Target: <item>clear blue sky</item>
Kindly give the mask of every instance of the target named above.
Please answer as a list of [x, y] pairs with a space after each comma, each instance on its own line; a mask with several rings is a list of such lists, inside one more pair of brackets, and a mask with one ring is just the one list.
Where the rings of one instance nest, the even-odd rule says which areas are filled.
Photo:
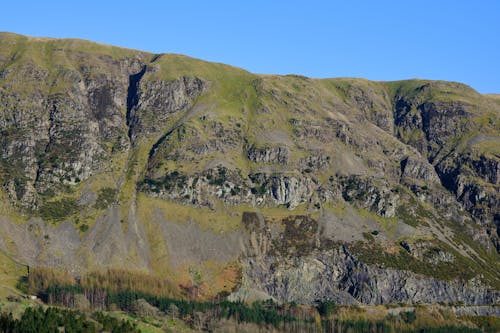
[[362, 77], [374, 80], [395, 80], [415, 77], [459, 81], [470, 85], [482, 93], [500, 93], [500, 0], [429, 0], [409, 1], [405, 0], [327, 1], [236, 0], [228, 1], [205, 0], [151, 1], [146, 0], [128, 1], [33, 1], [11, 0], [2, 2], [0, 30], [34, 36], [67, 37], [81, 38], [158, 53], [171, 52], [234, 65], [258, 73], [299, 74], [315, 77]]

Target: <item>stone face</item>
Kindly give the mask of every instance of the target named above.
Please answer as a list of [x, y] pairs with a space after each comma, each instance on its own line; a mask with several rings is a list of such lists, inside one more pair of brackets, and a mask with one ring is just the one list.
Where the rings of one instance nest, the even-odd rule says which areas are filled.
[[414, 156], [411, 156], [401, 161], [402, 177], [408, 177], [424, 181], [431, 184], [438, 184], [440, 180], [436, 172], [431, 164], [421, 158], [418, 158]]
[[266, 163], [287, 164], [289, 157], [289, 150], [285, 147], [280, 147], [258, 148], [253, 146], [248, 150], [247, 156], [250, 161], [259, 163]]
[[198, 78], [183, 77], [169, 82], [161, 81], [150, 81], [143, 83], [140, 81], [144, 73], [145, 69], [131, 77], [131, 84], [137, 84], [136, 88], [129, 88], [129, 124], [132, 138], [137, 138], [140, 134], [147, 135], [153, 133], [158, 133], [162, 128], [169, 117], [176, 113], [187, 109], [192, 105], [194, 98], [204, 92], [207, 88], [207, 83]]
[[[348, 304], [417, 303], [449, 302], [480, 305], [499, 302], [500, 205], [499, 198], [499, 103], [459, 83], [419, 80], [380, 83], [353, 79], [314, 80], [297, 76], [259, 76], [231, 67], [174, 55], [155, 55], [77, 41], [37, 40], [0, 33], [0, 249], [26, 263], [67, 269], [76, 274], [97, 267], [125, 267], [165, 274], [173, 269], [218, 267], [233, 263], [242, 269], [233, 298], [260, 297], [308, 303], [329, 299]], [[40, 57], [40, 48], [50, 53], [51, 57]]]
[[466, 304], [493, 304], [499, 300], [500, 294], [494, 291], [486, 290], [477, 284], [469, 283], [465, 285], [459, 282], [446, 282], [433, 279], [425, 279], [415, 274], [392, 269], [382, 269], [368, 266], [361, 263], [343, 249], [338, 249], [327, 252], [322, 252], [312, 256], [284, 260], [276, 257], [265, 258], [261, 260], [254, 258], [243, 260], [244, 270], [248, 285], [244, 285], [241, 292], [235, 292], [234, 299], [245, 297], [244, 293], [246, 287], [263, 291], [268, 295], [280, 300], [289, 302], [293, 301], [309, 304], [317, 301], [330, 299], [340, 304], [379, 304], [400, 303], [411, 304], [444, 302], [453, 304], [462, 302]]
[[[38, 206], [38, 194], [48, 191], [63, 184], [73, 185], [86, 179], [102, 167], [102, 160], [109, 156], [104, 147], [107, 142], [112, 142], [123, 134], [124, 119], [120, 109], [125, 98], [125, 78], [118, 76], [111, 78], [119, 63], [110, 64], [110, 74], [87, 77], [85, 72], [70, 70], [63, 72], [62, 76], [54, 80], [53, 85], [63, 85], [67, 87], [64, 92], [56, 93], [45, 91], [41, 82], [27, 92], [38, 96], [20, 97], [24, 94], [9, 84], [22, 79], [14, 72], [4, 78], [7, 83], [0, 89], [4, 92], [1, 97], [4, 121], [2, 127], [3, 132], [9, 129], [17, 134], [3, 136], [2, 155], [4, 164], [22, 169], [17, 176], [13, 174], [14, 185], [9, 185], [11, 196], [28, 207]], [[21, 98], [27, 102], [11, 105], [9, 101]]]
[[[245, 219], [249, 222], [255, 220], [256, 224], [250, 223], [245, 225], [252, 235], [246, 243], [246, 256], [242, 262], [245, 281], [240, 290], [232, 295], [232, 299], [244, 299], [252, 295], [263, 293], [276, 299], [291, 302], [311, 303], [329, 299], [342, 304], [375, 304], [402, 303], [411, 304], [444, 302], [454, 304], [458, 303], [473, 304], [495, 304], [500, 298], [500, 292], [492, 290], [485, 290], [478, 281], [472, 280], [466, 283], [457, 280], [443, 281], [423, 276], [412, 272], [374, 266], [364, 264], [344, 245], [333, 245], [328, 249], [310, 242], [306, 239], [314, 239], [316, 231], [312, 222], [304, 223], [299, 217], [283, 223], [293, 223], [297, 229], [293, 231], [286, 231], [285, 234], [292, 233], [284, 240], [268, 232], [265, 223], [259, 221], [248, 214]], [[454, 257], [435, 250], [435, 255], [428, 260], [448, 262]], [[425, 244], [419, 244], [419, 250], [412, 248], [411, 252], [427, 251]], [[296, 238], [292, 236], [294, 232], [298, 232]], [[319, 235], [323, 242], [329, 242]], [[260, 244], [272, 244], [264, 247]], [[288, 243], [279, 245], [284, 241]], [[259, 242], [253, 241], [259, 238]]]

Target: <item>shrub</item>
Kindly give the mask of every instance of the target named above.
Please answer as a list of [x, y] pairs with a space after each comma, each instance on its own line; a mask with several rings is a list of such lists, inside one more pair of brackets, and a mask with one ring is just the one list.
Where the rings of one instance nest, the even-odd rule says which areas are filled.
[[159, 312], [158, 308], [155, 307], [150, 304], [145, 300], [142, 298], [137, 300], [132, 303], [132, 312], [139, 316], [145, 317], [148, 316], [158, 316], [160, 312]]
[[57, 201], [53, 201], [47, 202], [40, 208], [39, 212], [42, 219], [49, 221], [61, 221], [77, 212], [78, 208], [75, 198], [64, 198]]
[[112, 188], [101, 188], [99, 192], [98, 197], [95, 204], [95, 208], [100, 209], [104, 209], [114, 202], [114, 198], [116, 194], [116, 190]]
[[333, 314], [334, 314], [337, 308], [337, 306], [335, 302], [330, 300], [320, 301], [317, 307], [319, 314], [324, 317], [328, 317]]

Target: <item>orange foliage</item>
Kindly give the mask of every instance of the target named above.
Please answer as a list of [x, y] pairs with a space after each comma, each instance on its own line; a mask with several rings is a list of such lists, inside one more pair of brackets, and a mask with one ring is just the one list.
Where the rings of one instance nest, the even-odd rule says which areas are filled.
[[49, 287], [59, 285], [59, 286], [76, 285], [76, 282], [73, 276], [68, 272], [46, 267], [35, 267], [30, 269], [30, 273], [28, 277], [28, 284], [29, 292], [34, 294], [40, 291], [45, 290]]

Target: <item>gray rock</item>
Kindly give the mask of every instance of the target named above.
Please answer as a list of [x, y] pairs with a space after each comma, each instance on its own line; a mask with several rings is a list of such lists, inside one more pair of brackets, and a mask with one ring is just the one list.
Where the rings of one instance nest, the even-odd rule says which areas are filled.
[[285, 147], [270, 147], [260, 148], [253, 146], [248, 149], [247, 157], [250, 161], [259, 163], [260, 162], [266, 163], [287, 164], [289, 160], [289, 150]]

